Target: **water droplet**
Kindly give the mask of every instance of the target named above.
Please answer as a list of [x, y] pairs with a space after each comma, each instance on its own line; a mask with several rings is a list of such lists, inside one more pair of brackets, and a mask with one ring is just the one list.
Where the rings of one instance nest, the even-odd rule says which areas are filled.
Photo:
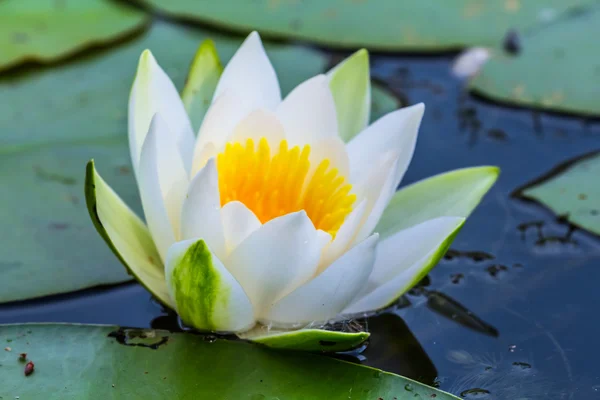
[[515, 352], [515, 351], [517, 347], [516, 345], [510, 345], [509, 348], [509, 352]]
[[478, 398], [482, 398], [487, 397], [487, 395], [491, 393], [488, 390], [479, 388], [471, 388], [473, 389], [468, 389], [460, 393], [460, 396], [464, 398], [472, 398], [470, 399]]
[[409, 383], [407, 384], [406, 384], [404, 388], [405, 388], [406, 391], [412, 392], [414, 390], [411, 384]]
[[518, 367], [522, 369], [530, 369], [532, 366], [530, 364], [523, 362], [513, 362], [513, 364], [511, 365]]

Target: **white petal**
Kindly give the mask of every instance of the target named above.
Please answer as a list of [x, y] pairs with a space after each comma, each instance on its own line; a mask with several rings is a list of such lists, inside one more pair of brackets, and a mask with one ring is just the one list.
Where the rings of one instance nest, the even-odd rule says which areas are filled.
[[215, 161], [212, 157], [205, 166], [194, 178], [190, 184], [187, 194], [183, 203], [181, 215], [181, 239], [203, 239], [211, 249], [219, 258], [224, 259], [226, 255], [226, 249], [220, 210], [220, 196], [218, 182], [218, 175]]
[[183, 160], [186, 171], [189, 171], [191, 165], [194, 137], [190, 122], [177, 90], [167, 75], [158, 64], [149, 50], [145, 50], [140, 57], [137, 73], [130, 93], [128, 118], [129, 144], [134, 171], [137, 178], [141, 151], [154, 114], [159, 113], [164, 120], [169, 129], [170, 135], [170, 140], [174, 142]]
[[374, 269], [364, 290], [352, 304], [344, 310], [344, 314], [362, 313], [376, 310], [388, 306], [422, 279], [437, 263], [446, 251], [454, 237], [464, 223], [464, 218], [456, 217], [444, 217], [425, 222], [408, 230], [399, 232], [380, 243], [377, 249]]
[[252, 32], [233, 56], [225, 68], [215, 91], [214, 99], [218, 98], [224, 92], [231, 91], [245, 102], [252, 105], [256, 108], [265, 108], [274, 110], [281, 101], [281, 92], [275, 71], [270, 62], [257, 32]]
[[376, 252], [377, 256], [373, 272], [369, 278], [369, 284], [381, 285], [410, 267], [433, 250], [439, 248], [446, 239], [460, 228], [464, 224], [465, 219], [461, 217], [441, 217], [426, 221], [413, 227], [400, 231], [386, 239], [380, 241]]
[[212, 143], [217, 151], [221, 149], [231, 136], [238, 123], [243, 119], [253, 110], [252, 106], [230, 91], [222, 94], [220, 97], [216, 98], [211, 106], [208, 110], [200, 128], [195, 144], [192, 169], [192, 177], [202, 168], [203, 153], [207, 144]]
[[169, 248], [166, 260], [166, 279], [170, 294], [176, 306], [177, 311], [184, 322], [198, 329], [205, 330], [227, 332], [239, 332], [249, 330], [255, 324], [255, 320], [252, 306], [247, 296], [240, 285], [206, 244], [203, 240], [187, 240], [175, 244]]
[[223, 206], [221, 209], [221, 216], [227, 252], [230, 253], [252, 233], [261, 227], [261, 223], [251, 210], [250, 210], [242, 203], [238, 201], [231, 201]]
[[261, 320], [261, 322], [280, 326], [303, 324], [314, 321], [323, 322], [336, 317], [360, 290], [364, 285], [373, 268], [375, 249], [377, 243], [378, 235], [374, 234], [348, 251], [318, 276], [298, 288], [277, 302]]
[[311, 144], [321, 139], [338, 137], [337, 115], [334, 100], [325, 75], [318, 75], [304, 82], [295, 88], [283, 101], [277, 109], [277, 114], [284, 126], [287, 140], [293, 145]]
[[192, 178], [195, 177], [198, 172], [205, 166], [209, 159], [217, 156], [218, 152], [217, 147], [211, 142], [207, 142], [203, 147], [198, 150], [197, 154], [195, 154], [190, 177]]
[[153, 118], [141, 152], [138, 177], [140, 194], [147, 224], [163, 261], [167, 250], [177, 238], [179, 230], [181, 207], [188, 183], [187, 174], [179, 153], [171, 137], [169, 127], [165, 124], [160, 115], [156, 114]]
[[363, 198], [366, 202], [365, 214], [360, 224], [359, 230], [354, 239], [355, 243], [362, 240], [370, 235], [377, 223], [387, 204], [393, 195], [395, 188], [394, 184], [395, 180], [395, 170], [398, 160], [398, 153], [395, 151], [389, 151], [379, 155], [368, 169], [367, 173], [362, 176], [363, 180], [354, 184], [353, 191], [359, 200]]
[[256, 145], [260, 139], [265, 138], [271, 147], [271, 155], [276, 151], [281, 141], [285, 139], [285, 134], [283, 126], [274, 113], [264, 109], [258, 109], [247, 115], [235, 128], [229, 141], [245, 143], [246, 139], [253, 139]]
[[266, 223], [247, 237], [230, 255], [225, 263], [228, 269], [241, 284], [251, 300], [257, 317], [278, 298], [288, 293], [313, 276], [316, 271], [322, 248], [324, 244], [304, 210], [276, 218]]
[[332, 262], [343, 254], [354, 241], [358, 231], [359, 226], [363, 219], [366, 209], [366, 200], [364, 200], [356, 206], [346, 218], [339, 230], [338, 230], [334, 239], [325, 250], [319, 268], [319, 272], [320, 272], [329, 266]]
[[372, 163], [383, 153], [389, 151], [398, 151], [399, 157], [395, 179], [399, 183], [409, 165], [415, 146], [419, 127], [424, 111], [424, 105], [420, 103], [413, 106], [394, 111], [380, 118], [348, 143], [347, 148], [350, 160], [351, 176], [353, 180], [359, 181]]

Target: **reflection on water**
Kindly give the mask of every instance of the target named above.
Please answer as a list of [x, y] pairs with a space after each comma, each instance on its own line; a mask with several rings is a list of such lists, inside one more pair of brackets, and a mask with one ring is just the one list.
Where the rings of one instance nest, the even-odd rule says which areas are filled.
[[[600, 399], [600, 348], [597, 344], [600, 322], [597, 309], [600, 298], [600, 249], [597, 238], [575, 229], [543, 208], [510, 196], [516, 189], [537, 178], [562, 162], [600, 148], [600, 122], [493, 105], [470, 97], [462, 91], [461, 84], [450, 76], [450, 57], [400, 57], [373, 55], [373, 75], [409, 104], [424, 101], [427, 108], [414, 158], [403, 185], [454, 168], [487, 164], [500, 166], [503, 171], [498, 182], [463, 228], [446, 257], [421, 285], [406, 296], [404, 304], [365, 322], [372, 334], [371, 344], [363, 351], [346, 354], [341, 357], [402, 374], [462, 396], [475, 399]], [[75, 294], [0, 306], [0, 322], [27, 322], [46, 321], [104, 323], [135, 327], [179, 329], [176, 317], [165, 312], [135, 283], [109, 289], [95, 289]]]

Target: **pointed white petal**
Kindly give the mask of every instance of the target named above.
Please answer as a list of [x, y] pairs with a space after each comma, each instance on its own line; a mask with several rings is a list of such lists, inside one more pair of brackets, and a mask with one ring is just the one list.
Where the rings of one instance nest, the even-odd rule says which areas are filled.
[[141, 151], [154, 114], [159, 113], [169, 129], [170, 139], [174, 143], [183, 161], [186, 171], [190, 170], [194, 138], [190, 122], [181, 99], [177, 90], [167, 75], [158, 64], [149, 50], [145, 50], [140, 57], [137, 73], [130, 93], [128, 119], [129, 144], [134, 171], [137, 178]]
[[237, 124], [229, 141], [245, 143], [246, 139], [253, 139], [256, 145], [261, 138], [265, 138], [270, 146], [272, 154], [276, 151], [281, 141], [285, 139], [284, 127], [273, 112], [263, 109], [258, 109], [250, 113], [242, 120]]
[[371, 164], [383, 153], [389, 151], [398, 151], [399, 160], [396, 169], [396, 175], [394, 179], [399, 183], [410, 163], [416, 142], [418, 131], [424, 111], [424, 105], [420, 103], [413, 106], [394, 111], [380, 118], [348, 143], [347, 148], [350, 160], [351, 176], [353, 180], [360, 180]]
[[170, 294], [176, 306], [177, 311], [184, 322], [198, 329], [223, 332], [242, 332], [250, 329], [255, 323], [253, 308], [246, 294], [234, 277], [230, 274], [216, 255], [210, 249], [203, 240], [189, 240], [176, 243], [169, 248], [166, 260], [166, 279]]
[[221, 216], [227, 252], [230, 253], [252, 233], [261, 227], [261, 223], [251, 210], [250, 210], [242, 203], [238, 201], [231, 201], [223, 206], [221, 209]]
[[156, 114], [153, 118], [141, 152], [138, 177], [140, 194], [147, 224], [163, 261], [166, 251], [171, 244], [176, 241], [179, 230], [181, 207], [188, 183], [187, 175], [178, 151], [170, 136], [170, 129], [164, 122], [160, 115]]
[[355, 243], [362, 240], [370, 235], [378, 221], [385, 207], [394, 193], [395, 188], [394, 184], [395, 170], [398, 160], [398, 153], [395, 151], [388, 151], [380, 155], [372, 164], [369, 168], [366, 174], [363, 175], [362, 180], [354, 184], [353, 191], [357, 195], [357, 199], [366, 201], [365, 213], [358, 229], [359, 229], [354, 239]]
[[218, 153], [216, 146], [211, 142], [207, 142], [202, 148], [198, 150], [197, 154], [195, 154], [191, 173], [189, 178], [194, 178], [199, 171], [205, 166], [209, 159], [216, 157]]
[[329, 80], [329, 85], [334, 98], [337, 112], [340, 138], [347, 142], [351, 140], [355, 135], [364, 130], [367, 126], [369, 121], [371, 104], [371, 88], [369, 64], [369, 55], [367, 49], [361, 49], [353, 54], [327, 73]]
[[[420, 281], [437, 263], [447, 250], [456, 235], [464, 223], [464, 218], [444, 217], [439, 219], [425, 222], [419, 226], [400, 232], [380, 243], [377, 250], [374, 270], [364, 291], [344, 310], [343, 314], [352, 314], [368, 312], [383, 308], [389, 305]], [[408, 242], [409, 237], [414, 235], [412, 242]], [[424, 243], [418, 242], [420, 238]]]
[[244, 102], [252, 105], [256, 108], [265, 108], [274, 110], [281, 101], [281, 92], [275, 71], [270, 62], [257, 32], [252, 32], [237, 51], [226, 66], [214, 94], [214, 100], [225, 92], [231, 91], [241, 98]]
[[200, 128], [195, 144], [192, 171], [192, 177], [198, 172], [203, 165], [202, 161], [205, 148], [211, 142], [216, 151], [220, 151], [225, 144], [230, 138], [239, 122], [245, 118], [254, 108], [240, 97], [230, 91], [216, 98], [211, 106], [208, 110]]
[[329, 266], [332, 262], [343, 254], [352, 244], [358, 232], [358, 229], [363, 219], [366, 209], [366, 200], [364, 200], [358, 204], [346, 218], [333, 240], [325, 249], [319, 268], [319, 272], [320, 272]]
[[459, 217], [441, 217], [429, 220], [410, 228], [401, 231], [379, 242], [376, 254], [376, 260], [373, 272], [369, 278], [369, 285], [379, 286], [410, 267], [432, 251], [439, 248], [450, 236], [458, 232], [459, 228], [464, 224], [465, 218]]
[[335, 317], [344, 309], [364, 285], [372, 270], [375, 257], [375, 248], [377, 243], [378, 235], [374, 234], [348, 251], [319, 275], [298, 288], [275, 303], [265, 315], [260, 319], [262, 323], [278, 326], [293, 326], [297, 324], [305, 324], [309, 322], [324, 322]]
[[203, 239], [206, 243], [217, 256], [223, 260], [226, 255], [226, 249], [220, 210], [220, 196], [218, 182], [218, 176], [215, 159], [211, 158], [205, 166], [194, 178], [191, 182], [184, 201], [181, 214], [181, 240], [194, 239]]
[[321, 139], [338, 137], [337, 117], [334, 100], [329, 87], [327, 78], [323, 75], [318, 75], [300, 84], [284, 99], [277, 109], [277, 114], [284, 126], [286, 137], [292, 145], [297, 145], [311, 144]]
[[313, 276], [316, 271], [323, 244], [322, 240], [304, 210], [276, 218], [266, 223], [251, 234], [240, 244], [233, 251], [225, 262], [228, 269], [242, 285], [252, 302], [257, 318], [278, 298], [288, 293]]

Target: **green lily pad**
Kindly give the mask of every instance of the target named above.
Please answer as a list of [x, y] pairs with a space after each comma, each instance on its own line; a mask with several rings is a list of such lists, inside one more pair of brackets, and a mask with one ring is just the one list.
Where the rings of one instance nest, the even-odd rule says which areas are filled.
[[564, 163], [558, 166], [540, 178], [520, 189], [514, 195], [535, 201], [551, 209], [555, 214], [564, 218], [571, 223], [600, 236], [600, 185], [598, 185], [598, 177], [600, 173], [600, 153], [594, 152]]
[[61, 59], [91, 47], [119, 40], [144, 26], [150, 20], [146, 14], [131, 7], [107, 0], [5, 0], [0, 2], [0, 70], [8, 68], [27, 61], [34, 61], [46, 63]]
[[[71, 398], [184, 399], [297, 399], [375, 399], [379, 398], [405, 400], [417, 398], [458, 399], [451, 395], [400, 376], [322, 356], [295, 352], [277, 352], [251, 344], [189, 334], [155, 330], [129, 330], [108, 326], [58, 325], [0, 325], [0, 342], [5, 343], [10, 339], [10, 351], [0, 351], [0, 369], [3, 379], [0, 388], [0, 397], [7, 399], [30, 399], [43, 398], [49, 400]], [[19, 361], [19, 353], [26, 353], [26, 359], [34, 363], [34, 372], [28, 376], [24, 375], [25, 361]]]
[[289, 331], [270, 329], [260, 325], [252, 330], [244, 333], [238, 334], [238, 337], [258, 343], [271, 348], [307, 351], [314, 352], [325, 352], [323, 353], [347, 351], [358, 347], [364, 343], [371, 335], [367, 332], [343, 332], [318, 329], [305, 329]]
[[476, 93], [495, 100], [519, 105], [551, 110], [589, 115], [599, 115], [600, 93], [592, 82], [597, 82], [600, 77], [600, 53], [589, 50], [598, 44], [596, 39], [600, 33], [600, 10], [597, 6], [594, 11], [579, 14], [573, 17], [560, 20], [544, 28], [535, 30], [529, 35], [522, 36], [522, 52], [516, 56], [511, 56], [499, 51], [492, 53], [492, 57], [470, 84], [470, 89]]
[[402, 50], [435, 51], [461, 48], [467, 46], [492, 46], [497, 44], [511, 28], [523, 30], [542, 22], [555, 20], [567, 12], [592, 4], [595, 0], [490, 0], [486, 1], [458, 0], [447, 2], [436, 0], [381, 0], [376, 2], [359, 0], [287, 1], [260, 0], [249, 2], [241, 2], [234, 0], [213, 1], [181, 0], [139, 0], [167, 14], [185, 19], [214, 25], [245, 33], [255, 29], [267, 36], [309, 40], [325, 45], [351, 48], [364, 47], [381, 50]]
[[[210, 36], [215, 42], [222, 59], [227, 61], [241, 43], [241, 39], [232, 39], [213, 33], [158, 23], [142, 36], [114, 50], [67, 64], [59, 69], [45, 69], [0, 80], [0, 129], [3, 133], [0, 139], [0, 177], [3, 183], [0, 205], [0, 218], [9, 229], [1, 230], [0, 240], [3, 244], [0, 254], [0, 302], [5, 302], [76, 290], [92, 286], [126, 281], [130, 278], [96, 232], [87, 214], [83, 190], [83, 166], [93, 157], [101, 174], [119, 195], [138, 215], [142, 215], [135, 182], [131, 172], [127, 140], [127, 101], [140, 53], [146, 48], [152, 49], [158, 60], [177, 85], [182, 89], [188, 67], [199, 44]], [[282, 90], [287, 93], [300, 82], [325, 70], [328, 60], [317, 51], [292, 46], [272, 45], [267, 48], [281, 79]]]

